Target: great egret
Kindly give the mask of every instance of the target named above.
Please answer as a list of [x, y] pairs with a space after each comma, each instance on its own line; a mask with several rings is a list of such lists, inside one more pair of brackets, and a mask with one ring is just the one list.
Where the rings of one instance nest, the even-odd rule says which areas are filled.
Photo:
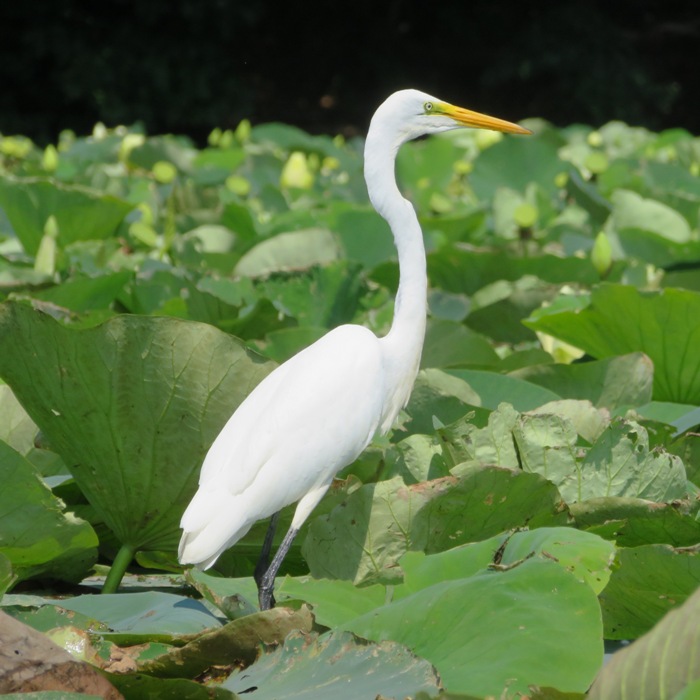
[[[334, 329], [270, 373], [239, 406], [212, 445], [202, 466], [198, 490], [181, 519], [180, 562], [208, 569], [224, 551], [244, 536], [255, 521], [273, 516], [262, 559], [266, 571], [256, 571], [260, 608], [271, 607], [275, 576], [297, 532], [327, 490], [335, 474], [358, 457], [376, 434], [386, 433], [408, 400], [419, 366], [426, 325], [427, 297], [426, 261], [422, 233], [412, 204], [401, 196], [394, 177], [394, 161], [400, 145], [416, 137], [462, 127], [482, 128], [517, 134], [531, 133], [518, 125], [454, 106], [417, 90], [402, 90], [391, 95], [377, 110], [371, 121], [364, 150], [364, 171], [369, 197], [376, 210], [390, 225], [398, 252], [400, 278], [391, 330], [380, 339], [364, 326], [343, 325]], [[268, 568], [267, 563], [276, 514], [286, 505], [299, 501], [290, 528]]]

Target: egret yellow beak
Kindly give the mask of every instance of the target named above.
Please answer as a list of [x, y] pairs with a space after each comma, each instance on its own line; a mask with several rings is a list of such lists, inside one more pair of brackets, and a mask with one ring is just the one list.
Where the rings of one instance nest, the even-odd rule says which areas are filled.
[[468, 127], [493, 130], [507, 133], [518, 134], [532, 134], [531, 130], [510, 122], [446, 103], [440, 103], [439, 108], [441, 113]]

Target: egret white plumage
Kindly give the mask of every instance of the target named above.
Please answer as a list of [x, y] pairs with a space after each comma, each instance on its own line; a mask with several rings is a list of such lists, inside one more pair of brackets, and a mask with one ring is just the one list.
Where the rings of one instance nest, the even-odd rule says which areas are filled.
[[208, 569], [224, 551], [243, 537], [257, 520], [276, 515], [283, 507], [299, 501], [290, 527], [271, 564], [257, 575], [261, 610], [271, 607], [275, 576], [297, 532], [324, 494], [338, 471], [355, 460], [377, 434], [386, 433], [409, 398], [418, 370], [425, 333], [427, 306], [426, 258], [421, 229], [413, 205], [400, 194], [394, 175], [395, 158], [401, 144], [416, 137], [462, 127], [480, 128], [526, 135], [530, 131], [512, 123], [454, 106], [417, 90], [402, 90], [391, 95], [374, 113], [367, 136], [364, 153], [365, 178], [371, 203], [391, 228], [398, 253], [400, 278], [391, 330], [380, 339], [364, 326], [342, 324], [274, 370], [239, 406], [215, 440], [203, 462], [198, 490], [181, 519], [180, 562]]

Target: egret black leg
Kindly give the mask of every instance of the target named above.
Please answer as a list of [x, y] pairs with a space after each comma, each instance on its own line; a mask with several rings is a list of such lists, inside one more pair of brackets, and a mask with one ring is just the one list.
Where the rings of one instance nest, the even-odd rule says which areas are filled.
[[259, 602], [261, 610], [267, 610], [275, 606], [274, 594], [273, 596], [275, 578], [283, 560], [289, 550], [294, 539], [298, 532], [298, 529], [290, 527], [273, 559], [271, 563], [258, 583]]
[[260, 587], [263, 576], [269, 567], [271, 551], [274, 537], [280, 514], [280, 510], [272, 515], [265, 537], [260, 555], [254, 571], [254, 579], [258, 587]]

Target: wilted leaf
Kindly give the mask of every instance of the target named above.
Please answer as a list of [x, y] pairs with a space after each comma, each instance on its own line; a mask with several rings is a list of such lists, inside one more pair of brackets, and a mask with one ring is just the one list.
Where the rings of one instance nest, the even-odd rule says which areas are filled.
[[385, 459], [391, 460], [391, 465], [388, 471], [388, 475], [401, 477], [407, 484], [430, 480], [449, 475], [448, 463], [443, 454], [443, 445], [439, 437], [420, 434], [413, 434], [402, 440], [396, 444], [392, 453], [387, 453]]
[[69, 653], [55, 644], [43, 634], [34, 630], [0, 611], [0, 647], [4, 652], [0, 657], [0, 693], [4, 696], [12, 692], [39, 691], [44, 690], [81, 692], [109, 700], [118, 700], [122, 697], [97, 670], [88, 664], [74, 659]]
[[443, 443], [443, 450], [451, 465], [474, 461], [484, 464], [488, 464], [515, 469], [520, 466], [512, 435], [513, 429], [520, 416], [509, 403], [503, 403], [489, 415], [485, 426], [479, 427], [474, 424], [469, 415], [438, 431]]
[[578, 500], [581, 476], [579, 472], [577, 459], [578, 455], [577, 444], [578, 436], [572, 422], [565, 418], [550, 414], [521, 415], [513, 430], [513, 436], [517, 449], [521, 468], [525, 471], [539, 474], [556, 485], [565, 501], [570, 502]]
[[607, 410], [595, 408], [590, 402], [585, 400], [564, 399], [544, 404], [528, 412], [529, 416], [544, 415], [553, 415], [569, 421], [573, 426], [577, 434], [587, 442], [593, 444], [610, 424], [610, 414]]
[[[385, 587], [381, 585], [358, 588], [348, 581], [323, 579], [315, 579], [309, 576], [294, 577], [288, 576], [276, 579], [275, 594], [278, 605], [284, 606], [290, 600], [305, 601], [311, 605], [314, 618], [319, 624], [329, 627], [334, 627], [341, 622], [355, 617], [384, 603], [387, 595]], [[188, 570], [187, 577], [206, 598], [232, 619], [258, 613], [257, 607], [248, 601], [255, 601], [257, 606], [257, 587], [252, 577], [240, 579], [222, 578], [194, 570]]]
[[427, 500], [417, 484], [415, 489], [405, 486], [399, 477], [388, 481], [367, 485], [350, 495], [346, 501], [332, 510], [329, 515], [318, 517], [312, 520], [302, 551], [314, 578], [338, 578], [352, 580], [355, 584], [381, 582], [401, 577], [396, 567], [396, 561], [412, 547], [411, 527], [414, 514]]
[[230, 622], [219, 628], [200, 635], [181, 647], [173, 647], [168, 653], [140, 663], [140, 670], [149, 674], [164, 677], [194, 677], [213, 666], [251, 664], [259, 654], [261, 645], [280, 645], [290, 632], [295, 631], [310, 632], [313, 625], [313, 618], [308, 608], [304, 606], [301, 610], [295, 611], [282, 607], [250, 615]]
[[[201, 596], [215, 606], [229, 619], [235, 619], [258, 612], [257, 603], [258, 591], [253, 578], [236, 578], [213, 576], [195, 568], [188, 568], [185, 573], [186, 581], [194, 587]], [[277, 595], [279, 592], [279, 584], [276, 590]]]

